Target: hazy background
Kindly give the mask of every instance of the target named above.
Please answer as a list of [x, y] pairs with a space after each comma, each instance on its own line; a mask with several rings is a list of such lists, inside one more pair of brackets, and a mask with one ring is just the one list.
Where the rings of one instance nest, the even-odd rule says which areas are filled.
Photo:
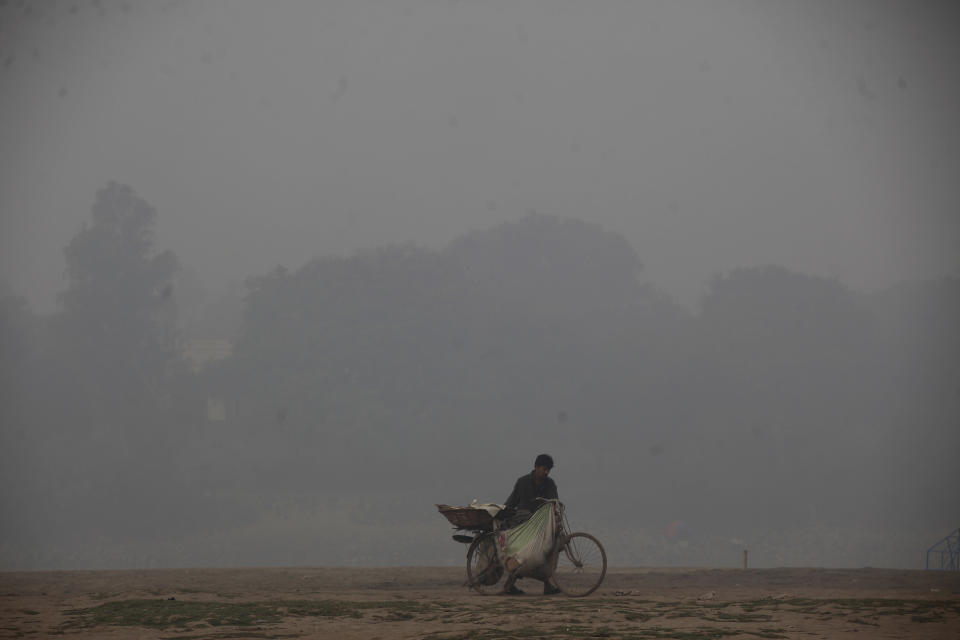
[[951, 4], [902, 2], [145, 2], [9, 0], [0, 4], [0, 257], [3, 364], [1, 566], [35, 568], [266, 564], [453, 563], [463, 555], [432, 503], [501, 500], [542, 449], [558, 459], [554, 474], [575, 524], [602, 535], [614, 564], [730, 564], [749, 546], [756, 565], [920, 566], [922, 550], [958, 526], [955, 452], [960, 449], [960, 228], [955, 181], [960, 151], [960, 51]]

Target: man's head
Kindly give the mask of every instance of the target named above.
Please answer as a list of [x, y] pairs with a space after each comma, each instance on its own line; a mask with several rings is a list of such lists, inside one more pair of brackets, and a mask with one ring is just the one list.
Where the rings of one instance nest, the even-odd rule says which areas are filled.
[[554, 465], [552, 457], [547, 454], [541, 454], [537, 456], [534, 465], [534, 475], [536, 480], [539, 481], [546, 477]]

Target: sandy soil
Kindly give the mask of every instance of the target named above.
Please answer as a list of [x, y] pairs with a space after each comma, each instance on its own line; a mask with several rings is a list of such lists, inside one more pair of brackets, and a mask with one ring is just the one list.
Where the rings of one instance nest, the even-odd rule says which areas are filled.
[[427, 638], [435, 640], [525, 638], [860, 638], [960, 639], [960, 573], [865, 569], [856, 570], [796, 569], [749, 570], [665, 569], [611, 569], [599, 590], [585, 599], [538, 595], [540, 583], [521, 580], [526, 596], [482, 596], [463, 588], [463, 568], [398, 567], [394, 568], [275, 568], [114, 571], [30, 572], [0, 574], [0, 638], [39, 638], [57, 635], [80, 638], [212, 639], [231, 638]]

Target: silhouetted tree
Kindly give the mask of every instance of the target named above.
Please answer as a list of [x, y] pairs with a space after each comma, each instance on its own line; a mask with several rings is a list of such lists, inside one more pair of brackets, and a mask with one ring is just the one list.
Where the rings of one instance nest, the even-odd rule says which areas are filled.
[[960, 346], [960, 276], [947, 276], [922, 281], [904, 282], [877, 292], [867, 298], [875, 317], [870, 360], [863, 375], [871, 385], [868, 406], [871, 418], [871, 438], [864, 442], [863, 475], [883, 479], [874, 492], [878, 504], [892, 518], [909, 525], [919, 521], [936, 521], [944, 529], [954, 526], [951, 520], [960, 509], [960, 498], [949, 488], [955, 484], [957, 452], [960, 448]]
[[36, 353], [36, 337], [38, 320], [29, 309], [26, 299], [13, 293], [0, 284], [0, 423], [11, 428], [4, 431], [4, 436], [22, 428], [23, 406], [29, 387], [27, 383]]
[[0, 512], [5, 525], [0, 525], [0, 537], [6, 538], [9, 531], [18, 529], [10, 519], [20, 511], [20, 507], [35, 496], [31, 493], [27, 495], [11, 489], [28, 485], [27, 479], [35, 475], [31, 462], [31, 454], [35, 450], [33, 429], [35, 422], [31, 411], [36, 402], [35, 386], [37, 382], [37, 339], [39, 320], [30, 310], [25, 299], [15, 294], [0, 282]]
[[864, 408], [867, 390], [864, 379], [873, 319], [860, 297], [835, 280], [798, 274], [777, 266], [741, 268], [713, 279], [703, 300], [698, 332], [701, 384], [697, 392], [695, 437], [703, 444], [693, 462], [694, 467], [712, 468], [726, 495], [751, 497], [717, 509], [728, 517], [742, 508], [752, 518], [774, 517], [782, 521], [802, 522], [839, 514], [843, 508], [834, 497], [849, 493], [848, 470], [859, 445], [871, 429]]
[[174, 494], [172, 464], [186, 444], [182, 437], [184, 426], [167, 418], [171, 402], [166, 383], [177, 370], [176, 309], [171, 282], [179, 267], [173, 252], [154, 252], [155, 210], [127, 186], [111, 182], [97, 193], [90, 218], [64, 249], [68, 286], [59, 298], [61, 311], [52, 318], [50, 340], [43, 363], [47, 402], [38, 409], [41, 428], [45, 429], [51, 479], [67, 507], [49, 514], [64, 521], [48, 523], [51, 529], [83, 525], [110, 537], [151, 528], [161, 516], [155, 507]]
[[98, 193], [92, 212], [92, 222], [85, 224], [64, 250], [69, 287], [59, 296], [63, 311], [58, 321], [61, 341], [60, 346], [80, 375], [77, 379], [96, 406], [120, 408], [124, 420], [157, 407], [162, 395], [162, 383], [176, 359], [176, 308], [172, 293], [172, 280], [179, 267], [176, 256], [170, 251], [154, 253], [156, 211], [127, 186], [111, 183]]
[[[410, 464], [403, 477], [431, 477], [455, 470], [465, 438], [490, 456], [504, 440], [536, 445], [552, 441], [584, 448], [583, 457], [602, 467], [607, 452], [624, 442], [635, 444], [669, 393], [684, 313], [663, 294], [638, 282], [639, 259], [623, 237], [580, 221], [534, 215], [484, 231], [470, 233], [437, 252], [410, 245], [389, 246], [343, 258], [319, 258], [293, 272], [282, 267], [249, 281], [243, 331], [232, 358], [209, 370], [207, 379], [240, 413], [240, 430], [258, 434], [260, 454], [301, 455], [313, 451], [307, 474], [315, 477], [362, 460], [390, 468]], [[557, 422], [560, 412], [576, 418]], [[427, 450], [432, 452], [430, 464], [423, 464]]]

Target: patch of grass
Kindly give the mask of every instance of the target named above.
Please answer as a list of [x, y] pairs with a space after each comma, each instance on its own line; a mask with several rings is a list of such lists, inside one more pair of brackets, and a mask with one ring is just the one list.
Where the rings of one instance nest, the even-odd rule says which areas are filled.
[[435, 604], [408, 600], [393, 600], [391, 601], [352, 602], [348, 603], [360, 609], [386, 609], [392, 611], [400, 611], [412, 613], [425, 613], [435, 611]]
[[641, 630], [638, 634], [630, 637], [631, 640], [634, 638], [648, 638], [682, 640], [714, 640], [727, 636], [741, 633], [737, 631], [732, 631], [716, 628], [703, 628], [688, 630], [667, 629], [660, 627], [653, 627], [655, 628]]
[[911, 600], [875, 598], [873, 599], [830, 599], [821, 601], [837, 607], [856, 612], [867, 610], [876, 611], [883, 615], [903, 615], [915, 611], [927, 611], [940, 608], [960, 613], [960, 602], [954, 601], [926, 600]]
[[405, 621], [414, 619], [415, 615], [408, 612], [401, 611], [397, 612], [392, 612], [385, 616], [378, 616], [378, 618], [387, 621]]
[[332, 600], [324, 600], [322, 601], [295, 601], [279, 602], [275, 604], [281, 611], [291, 616], [304, 617], [350, 617], [357, 618], [361, 617], [360, 608], [356, 603]]
[[626, 620], [633, 621], [645, 622], [649, 620], [653, 617], [645, 612], [633, 610], [623, 610], [621, 609], [616, 612], [623, 615]]
[[755, 600], [746, 602], [739, 604], [744, 611], [751, 612], [760, 609], [769, 609], [778, 610], [783, 606], [788, 606], [798, 609], [803, 613], [814, 613], [824, 604], [829, 601], [823, 600], [817, 600], [805, 598], [797, 598], [781, 599], [777, 600], [766, 598], [767, 599]]
[[960, 614], [960, 602], [939, 600], [913, 600], [878, 598], [863, 598], [859, 599], [839, 598], [816, 600], [805, 598], [794, 598], [782, 600], [762, 600], [742, 603], [741, 608], [746, 612], [753, 612], [764, 608], [778, 611], [782, 607], [792, 607], [794, 612], [809, 615], [818, 615], [820, 620], [829, 620], [841, 616], [855, 616], [849, 622], [872, 626], [881, 626], [877, 623], [865, 620], [862, 616], [866, 614], [870, 616], [909, 616], [911, 621], [919, 623], [944, 621], [946, 614]]
[[[532, 627], [526, 627], [510, 629], [493, 629], [473, 630], [452, 634], [428, 634], [423, 637], [435, 640], [498, 640], [532, 638], [561, 638], [565, 637], [582, 638], [600, 638], [613, 637], [615, 632], [607, 628], [602, 628], [595, 630], [580, 626], [562, 626], [549, 629], [543, 629]], [[623, 638], [621, 634], [614, 637]]]
[[691, 609], [684, 608], [666, 614], [665, 618], [672, 619], [692, 617], [700, 617], [698, 612]]
[[[558, 633], [556, 629], [552, 630], [544, 630], [531, 627], [524, 627], [517, 629], [494, 629], [472, 630], [451, 635], [442, 633], [427, 634], [424, 638], [431, 638], [437, 640], [502, 640], [518, 638], [529, 638], [562, 637], [570, 634], [566, 632]], [[561, 627], [557, 629], [578, 629], [580, 638], [589, 637], [589, 630], [581, 627]]]
[[562, 626], [549, 629], [541, 629], [530, 627], [506, 630], [489, 629], [475, 630], [453, 634], [445, 633], [428, 634], [424, 637], [433, 640], [504, 640], [508, 638], [617, 638], [623, 640], [640, 640], [659, 639], [682, 640], [717, 640], [724, 637], [745, 634], [763, 638], [785, 638], [778, 629], [763, 629], [755, 632], [708, 627], [682, 630], [659, 627], [633, 630], [626, 633], [607, 627], [592, 628], [580, 626]]
[[713, 613], [711, 617], [704, 616], [703, 619], [715, 622], [768, 622], [772, 620], [772, 616], [768, 614], [744, 612], [745, 613], [726, 613], [718, 611]]
[[134, 626], [161, 629], [173, 627], [185, 627], [192, 623], [205, 622], [213, 626], [228, 624], [234, 626], [249, 626], [259, 622], [276, 622], [280, 620], [279, 611], [275, 608], [256, 603], [197, 602], [135, 599], [109, 602], [91, 608], [70, 610], [65, 613], [73, 618], [62, 625], [62, 629], [89, 628], [100, 626]]
[[935, 614], [927, 616], [921, 615], [915, 615], [911, 616], [911, 621], [917, 623], [940, 622], [944, 620], [943, 616], [939, 614]]
[[91, 608], [70, 610], [65, 613], [72, 618], [61, 626], [61, 630], [93, 628], [99, 626], [130, 626], [160, 629], [175, 628], [184, 629], [202, 624], [217, 627], [227, 626], [238, 627], [277, 623], [285, 617], [347, 617], [360, 618], [364, 609], [384, 609], [395, 620], [411, 620], [416, 613], [428, 611], [430, 606], [412, 601], [356, 602], [333, 600], [309, 601], [241, 602], [205, 602], [136, 599], [108, 602]]
[[288, 638], [298, 638], [302, 637], [299, 633], [287, 634], [271, 634], [264, 632], [243, 632], [231, 631], [229, 632], [221, 632], [210, 634], [190, 635], [186, 636], [182, 635], [161, 637], [160, 640], [225, 640], [235, 638], [257, 638], [269, 640]]

